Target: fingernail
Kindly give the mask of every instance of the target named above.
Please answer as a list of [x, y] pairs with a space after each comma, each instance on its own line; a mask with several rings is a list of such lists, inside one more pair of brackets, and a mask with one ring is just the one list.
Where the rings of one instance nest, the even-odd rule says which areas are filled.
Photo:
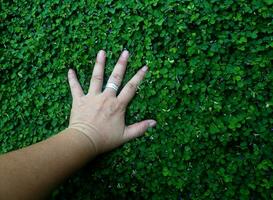
[[100, 50], [98, 54], [98, 58], [103, 58], [105, 52], [102, 50]]
[[74, 72], [73, 71], [71, 68], [68, 70], [68, 74], [69, 72], [70, 74]]
[[150, 128], [157, 126], [156, 125], [156, 121], [152, 120], [148, 122]]
[[128, 50], [125, 50], [123, 51], [121, 56], [124, 57], [128, 57], [129, 53]]
[[142, 71], [146, 72], [148, 69], [147, 65], [146, 67], [145, 65], [143, 68], [142, 66]]

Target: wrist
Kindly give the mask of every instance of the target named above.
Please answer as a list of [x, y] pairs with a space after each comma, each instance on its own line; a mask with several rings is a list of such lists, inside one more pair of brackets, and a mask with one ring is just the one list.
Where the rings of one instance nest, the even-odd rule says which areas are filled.
[[72, 136], [73, 140], [77, 141], [81, 147], [85, 148], [88, 153], [88, 154], [90, 157], [94, 157], [98, 155], [99, 154], [98, 151], [97, 147], [94, 141], [81, 129], [77, 127], [70, 127], [70, 126], [64, 130], [67, 133], [71, 136]]

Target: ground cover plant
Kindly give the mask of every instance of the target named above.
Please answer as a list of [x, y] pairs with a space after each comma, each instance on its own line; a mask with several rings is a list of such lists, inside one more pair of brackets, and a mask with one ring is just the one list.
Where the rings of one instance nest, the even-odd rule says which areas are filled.
[[123, 48], [129, 49], [131, 55], [124, 83], [144, 64], [148, 64], [150, 69], [127, 113], [126, 120], [128, 124], [147, 118], [155, 118], [158, 122], [157, 128], [147, 131], [146, 135], [129, 143], [95, 160], [68, 180], [53, 192], [52, 199], [249, 199], [273, 199], [273, 181], [273, 64], [273, 0], [227, 0], [223, 1], [211, 0], [146, 0], [142, 1], [82, 0], [77, 1], [59, 0], [16, 0], [12, 1], [1, 1], [0, 24], [1, 28], [0, 93], [0, 152], [3, 153], [29, 145], [50, 137], [67, 127], [71, 101], [66, 75], [69, 67], [76, 69], [81, 82], [87, 90], [96, 54], [101, 49], [105, 49], [107, 54], [106, 79], [109, 75]]

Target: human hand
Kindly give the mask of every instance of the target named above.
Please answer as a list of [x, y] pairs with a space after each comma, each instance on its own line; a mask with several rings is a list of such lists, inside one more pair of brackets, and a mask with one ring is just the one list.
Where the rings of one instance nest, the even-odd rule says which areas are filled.
[[[88, 137], [96, 149], [97, 154], [105, 152], [117, 147], [130, 140], [144, 134], [148, 127], [153, 127], [156, 125], [156, 121], [151, 119], [142, 121], [128, 126], [125, 125], [125, 112], [128, 104], [136, 93], [137, 87], [144, 77], [148, 69], [147, 66], [142, 67], [124, 87], [117, 97], [115, 89], [108, 87], [102, 92], [103, 79], [106, 54], [102, 49], [97, 56], [91, 79], [88, 93], [85, 95], [79, 83], [76, 74], [71, 68], [68, 73], [68, 78], [73, 100], [69, 124], [69, 128], [73, 128], [78, 130]], [[119, 87], [120, 86], [125, 72], [129, 55], [129, 51], [124, 50], [121, 55], [107, 83], [113, 83]]]

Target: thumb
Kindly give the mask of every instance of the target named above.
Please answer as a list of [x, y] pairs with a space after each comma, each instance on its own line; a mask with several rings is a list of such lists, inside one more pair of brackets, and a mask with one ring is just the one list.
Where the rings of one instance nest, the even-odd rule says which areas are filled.
[[128, 126], [125, 128], [124, 135], [125, 142], [126, 142], [130, 140], [140, 136], [144, 134], [146, 130], [150, 127], [155, 127], [156, 125], [156, 121], [154, 120], [145, 120]]

